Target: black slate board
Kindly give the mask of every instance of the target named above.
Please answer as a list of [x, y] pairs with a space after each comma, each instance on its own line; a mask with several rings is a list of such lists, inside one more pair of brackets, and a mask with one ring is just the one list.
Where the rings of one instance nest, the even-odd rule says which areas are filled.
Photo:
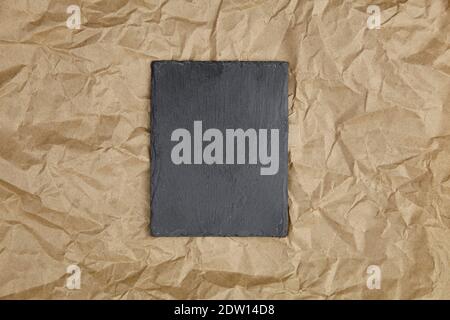
[[[156, 61], [152, 64], [151, 101], [151, 213], [150, 227], [152, 236], [267, 236], [282, 237], [287, 235], [288, 223], [287, 169], [288, 159], [288, 108], [287, 104], [288, 64], [284, 62], [230, 62]], [[234, 164], [194, 164], [194, 121], [202, 121], [203, 134], [208, 128], [218, 128], [223, 135], [223, 161], [226, 162], [226, 129], [254, 129], [257, 134], [260, 129], [268, 129], [268, 146], [271, 151], [271, 129], [279, 129], [279, 169], [275, 175], [261, 175], [261, 165], [258, 153], [257, 164], [249, 164], [250, 141], [246, 141], [245, 164], [236, 164], [237, 146], [235, 142]], [[187, 129], [191, 135], [191, 164], [174, 164], [171, 156], [172, 150], [181, 140], [170, 141], [173, 131], [180, 128]], [[188, 158], [186, 148], [180, 153], [173, 153]], [[202, 142], [199, 146], [205, 148], [210, 142]]]

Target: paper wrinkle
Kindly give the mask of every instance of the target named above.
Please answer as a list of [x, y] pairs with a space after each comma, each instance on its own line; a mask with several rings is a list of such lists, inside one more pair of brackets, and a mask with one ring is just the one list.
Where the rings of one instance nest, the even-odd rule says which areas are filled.
[[[449, 47], [450, 22], [448, 1], [378, 1], [382, 16], [381, 29], [368, 30], [366, 8], [372, 1], [260, 1], [244, 3], [230, 0], [216, 1], [40, 1], [1, 1], [0, 6], [0, 286], [0, 298], [71, 299], [331, 299], [367, 298], [374, 299], [450, 299], [450, 54]], [[289, 234], [287, 238], [154, 238], [149, 236], [150, 208], [149, 118], [150, 104], [150, 63], [154, 60], [276, 60], [289, 61]], [[82, 269], [81, 290], [65, 289], [66, 269], [72, 263]], [[66, 28], [67, 7], [72, 4], [80, 5], [82, 22], [80, 31]], [[366, 288], [367, 266], [378, 265], [383, 273], [380, 291]]]

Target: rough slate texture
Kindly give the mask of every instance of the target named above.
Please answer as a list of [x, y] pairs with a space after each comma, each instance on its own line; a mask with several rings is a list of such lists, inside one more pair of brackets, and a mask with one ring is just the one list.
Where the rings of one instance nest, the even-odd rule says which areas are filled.
[[[152, 200], [151, 207], [151, 231], [153, 236], [285, 236], [287, 232], [287, 161], [287, 76], [288, 64], [284, 62], [187, 62], [161, 61], [152, 63], [152, 125], [151, 142], [152, 146], [151, 189]], [[193, 134], [193, 123], [198, 120], [203, 121], [203, 132], [209, 128], [218, 128], [225, 136], [225, 129], [279, 129], [280, 134], [279, 141], [280, 156], [278, 173], [274, 175], [260, 175], [261, 165], [239, 164], [206, 164], [174, 165], [171, 160], [171, 149], [177, 143], [170, 140], [172, 131], [178, 128], [185, 128]]]

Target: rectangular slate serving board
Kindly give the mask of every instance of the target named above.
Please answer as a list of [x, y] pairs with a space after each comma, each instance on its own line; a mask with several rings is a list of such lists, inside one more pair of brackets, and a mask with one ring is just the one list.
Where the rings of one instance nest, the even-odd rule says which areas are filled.
[[[288, 163], [288, 64], [284, 62], [226, 62], [156, 61], [152, 64], [151, 99], [151, 211], [150, 228], [152, 236], [265, 236], [282, 237], [287, 235], [288, 223], [287, 167]], [[244, 152], [238, 148], [239, 133], [236, 129], [243, 129]], [[205, 139], [205, 132], [214, 134]], [[266, 129], [267, 144], [263, 144]], [[278, 141], [278, 145], [272, 145], [272, 141]], [[214, 140], [214, 145], [207, 147]], [[278, 150], [278, 164], [276, 154]]]

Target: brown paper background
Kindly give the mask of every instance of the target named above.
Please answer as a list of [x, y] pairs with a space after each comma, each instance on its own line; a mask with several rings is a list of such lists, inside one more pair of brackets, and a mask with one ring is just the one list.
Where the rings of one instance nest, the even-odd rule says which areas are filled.
[[[141, 298], [257, 299], [350, 298], [450, 298], [450, 22], [448, 1], [200, 1], [99, 1], [5, 0], [0, 2], [0, 298], [132, 299]], [[150, 62], [159, 59], [196, 60], [282, 60], [290, 63], [289, 88], [289, 237], [283, 238], [155, 238], [149, 237], [149, 150]], [[81, 290], [65, 289], [66, 267], [75, 263], [82, 269]], [[369, 4], [380, 4], [383, 23], [380, 30], [368, 30], [366, 9]], [[72, 31], [65, 26], [69, 4], [81, 5], [82, 29]], [[366, 268], [375, 263], [382, 271], [381, 290], [368, 290]]]

